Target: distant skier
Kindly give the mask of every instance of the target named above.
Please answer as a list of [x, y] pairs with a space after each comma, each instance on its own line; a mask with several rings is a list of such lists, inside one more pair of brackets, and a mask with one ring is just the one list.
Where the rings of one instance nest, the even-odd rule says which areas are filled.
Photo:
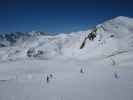
[[80, 72], [81, 73], [82, 73], [83, 75], [84, 71], [81, 67]]
[[115, 66], [116, 65], [116, 61], [113, 59], [111, 59], [112, 65]]
[[114, 74], [115, 79], [118, 79], [119, 77], [117, 73], [115, 71]]
[[52, 78], [53, 78], [53, 74], [50, 74], [49, 77]]
[[46, 82], [49, 83], [50, 79], [48, 75], [46, 78]]
[[51, 78], [53, 78], [53, 74], [49, 74], [48, 76], [47, 74], [46, 81], [48, 83], [49, 83]]

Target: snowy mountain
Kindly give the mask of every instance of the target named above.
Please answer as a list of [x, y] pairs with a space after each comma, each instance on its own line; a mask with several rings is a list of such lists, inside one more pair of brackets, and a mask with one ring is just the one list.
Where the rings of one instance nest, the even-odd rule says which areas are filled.
[[[115, 18], [98, 25], [95, 27], [91, 29], [84, 31], [77, 32], [73, 32], [69, 34], [60, 34], [52, 36], [42, 32], [35, 32], [23, 33], [19, 32], [13, 33], [1, 33], [0, 36], [0, 59], [1, 61], [10, 60], [24, 59], [28, 58], [43, 59], [49, 59], [57, 57], [65, 58], [86, 59], [98, 57], [106, 57], [116, 55], [120, 53], [132, 51], [133, 47], [133, 19], [128, 17], [120, 16]], [[92, 33], [92, 38], [94, 34], [95, 35], [94, 39], [89, 38], [89, 35], [90, 37]], [[81, 49], [81, 45], [83, 46]]]
[[23, 41], [27, 40], [31, 38], [34, 38], [41, 35], [47, 35], [47, 33], [41, 32], [37, 32], [33, 31], [31, 32], [19, 32], [5, 33], [0, 33], [0, 47], [4, 47], [11, 46], [15, 45], [18, 41], [25, 42]]
[[100, 24], [93, 28], [85, 31], [75, 32], [68, 34], [60, 34], [52, 36], [47, 34], [38, 32], [22, 33], [1, 33], [0, 36], [0, 100], [133, 100], [133, 19], [131, 18], [120, 16]]

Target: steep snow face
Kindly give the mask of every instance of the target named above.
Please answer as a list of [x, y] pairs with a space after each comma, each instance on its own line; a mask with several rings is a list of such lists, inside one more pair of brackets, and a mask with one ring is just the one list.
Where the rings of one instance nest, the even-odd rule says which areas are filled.
[[123, 17], [122, 16], [115, 18], [106, 22], [104, 22], [101, 26], [105, 29], [103, 30], [109, 33], [113, 33], [117, 36], [115, 37], [121, 38], [129, 36], [130, 38], [130, 35], [133, 35], [132, 33], [133, 31], [133, 19], [127, 17]]
[[[98, 33], [102, 41], [104, 41], [104, 52], [106, 52], [106, 50], [110, 50], [108, 51], [112, 53], [113, 52], [112, 49], [113, 49], [117, 50], [114, 52], [123, 52], [128, 51], [133, 49], [133, 19], [131, 18], [121, 16], [119, 17], [118, 17], [103, 23], [103, 24], [98, 25], [97, 28], [99, 28], [99, 32], [98, 30], [97, 35]], [[107, 54], [108, 56], [108, 53]]]
[[[46, 59], [50, 59], [58, 57], [61, 58], [68, 58], [81, 59], [85, 59], [99, 57], [106, 57], [115, 55], [121, 53], [131, 51], [133, 48], [133, 19], [131, 18], [121, 16], [108, 21], [107, 21], [102, 24], [97, 25], [96, 28], [85, 31], [75, 32], [73, 32], [69, 34], [61, 34], [53, 36], [40, 35], [36, 35], [37, 33], [35, 35], [26, 34], [26, 37], [31, 37], [25, 39], [19, 37], [19, 39], [18, 40], [16, 36], [17, 42], [15, 40], [15, 45], [7, 45], [11, 43], [11, 41], [3, 41], [5, 38], [6, 40], [5, 35], [2, 35], [2, 39], [0, 51], [0, 60], [13, 60], [29, 58]], [[92, 40], [88, 39], [88, 34], [93, 33], [97, 36]], [[85, 40], [85, 42], [84, 46], [81, 50], [80, 47], [84, 40]], [[96, 32], [95, 33], [92, 31], [96, 30]], [[25, 38], [25, 35], [21, 36]], [[5, 45], [6, 44], [6, 47], [4, 47]], [[0, 37], [1, 39], [1, 34]], [[12, 38], [14, 37], [13, 35]]]

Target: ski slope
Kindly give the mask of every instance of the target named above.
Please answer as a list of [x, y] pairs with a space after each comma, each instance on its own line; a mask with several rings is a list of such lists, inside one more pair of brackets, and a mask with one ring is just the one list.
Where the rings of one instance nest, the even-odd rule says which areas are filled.
[[81, 50], [80, 47], [84, 40], [93, 29], [77, 32], [73, 32], [69, 34], [61, 34], [53, 36], [43, 35], [38, 34], [33, 36], [27, 37], [24, 41], [20, 38], [16, 39], [15, 45], [9, 45], [5, 47], [0, 47], [0, 100], [132, 100], [133, 98], [133, 36], [133, 19], [131, 18], [120, 16], [105, 22], [96, 26], [96, 38], [93, 40], [86, 39], [84, 47]]

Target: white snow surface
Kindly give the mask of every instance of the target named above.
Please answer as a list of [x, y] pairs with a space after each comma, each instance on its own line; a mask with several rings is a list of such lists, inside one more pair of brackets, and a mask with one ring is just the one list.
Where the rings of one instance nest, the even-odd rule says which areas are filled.
[[[19, 41], [12, 46], [2, 47], [0, 49], [0, 100], [133, 100], [133, 19], [128, 17], [120, 16], [105, 22], [96, 26], [97, 30], [96, 37], [93, 41], [88, 39], [86, 41], [85, 45], [81, 50], [80, 47], [84, 40], [93, 29], [77, 32], [73, 32], [69, 34], [61, 34], [53, 36], [43, 35], [37, 35], [24, 41]], [[31, 55], [26, 54], [29, 50]]]

